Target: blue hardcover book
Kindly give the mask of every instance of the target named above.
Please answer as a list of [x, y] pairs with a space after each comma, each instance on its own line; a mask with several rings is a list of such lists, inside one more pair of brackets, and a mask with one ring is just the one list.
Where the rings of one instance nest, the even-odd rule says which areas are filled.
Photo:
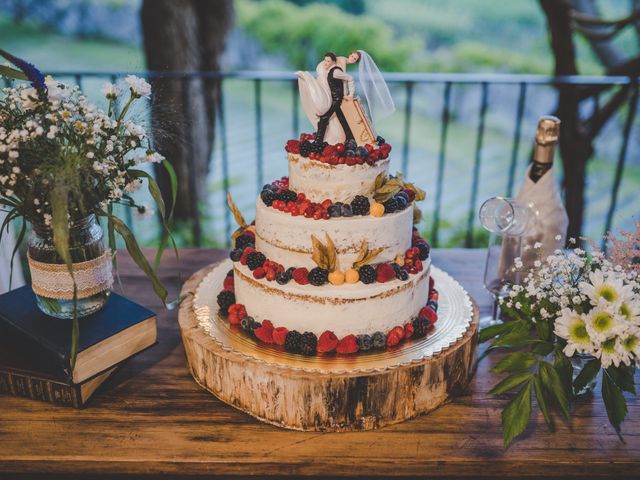
[[[75, 384], [79, 384], [110, 369], [115, 365], [156, 343], [157, 338], [156, 317], [154, 312], [113, 292], [105, 307], [97, 313], [80, 319], [80, 332], [78, 352], [74, 369], [70, 365], [71, 339], [71, 321], [53, 318], [42, 313], [37, 306], [35, 296], [30, 286], [24, 286], [0, 296], [0, 323], [28, 339], [39, 348], [35, 362], [52, 374]], [[30, 353], [24, 353], [34, 356], [33, 349], [29, 347]]]

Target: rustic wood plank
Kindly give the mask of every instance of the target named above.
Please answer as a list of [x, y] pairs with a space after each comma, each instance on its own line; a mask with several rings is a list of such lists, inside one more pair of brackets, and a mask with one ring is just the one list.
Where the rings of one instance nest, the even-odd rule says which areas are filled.
[[[496, 378], [488, 372], [496, 359], [483, 358], [466, 394], [425, 416], [370, 432], [325, 433], [288, 431], [264, 424], [226, 405], [199, 387], [189, 374], [177, 324], [177, 312], [161, 311], [153, 292], [123, 253], [120, 271], [127, 295], [159, 311], [159, 345], [132, 360], [98, 390], [86, 409], [81, 411], [0, 395], [0, 474], [33, 473], [97, 475], [140, 474], [247, 476], [255, 475], [342, 476], [414, 476], [419, 477], [490, 476], [500, 477], [543, 476], [599, 477], [609, 475], [636, 475], [640, 466], [640, 402], [629, 397], [629, 416], [623, 427], [626, 443], [621, 443], [608, 423], [599, 392], [582, 400], [576, 407], [571, 425], [557, 418], [555, 434], [548, 431], [540, 414], [536, 416], [533, 427], [507, 451], [503, 451], [500, 427], [500, 410], [505, 401], [487, 395]], [[472, 295], [486, 314], [490, 309], [490, 298], [482, 293], [483, 251], [434, 251], [434, 264], [452, 274]], [[183, 250], [179, 266], [168, 254], [160, 273], [174, 296], [180, 291], [179, 270], [183, 281], [198, 269], [224, 257], [224, 253], [211, 250]]]

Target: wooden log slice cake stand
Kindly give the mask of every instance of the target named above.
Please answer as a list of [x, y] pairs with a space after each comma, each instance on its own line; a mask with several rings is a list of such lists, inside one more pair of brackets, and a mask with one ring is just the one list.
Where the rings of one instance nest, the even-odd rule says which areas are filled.
[[368, 430], [400, 422], [433, 410], [464, 390], [475, 371], [477, 360], [478, 308], [458, 283], [441, 270], [431, 268], [439, 294], [439, 319], [433, 332], [425, 338], [408, 340], [393, 349], [350, 355], [321, 355], [310, 357], [290, 354], [277, 346], [261, 345], [217, 315], [216, 299], [227, 271], [233, 266], [229, 260], [198, 271], [186, 282], [181, 293], [187, 295], [180, 308], [179, 325], [191, 372], [197, 383], [224, 402], [265, 422], [285, 428], [307, 431], [345, 431]]

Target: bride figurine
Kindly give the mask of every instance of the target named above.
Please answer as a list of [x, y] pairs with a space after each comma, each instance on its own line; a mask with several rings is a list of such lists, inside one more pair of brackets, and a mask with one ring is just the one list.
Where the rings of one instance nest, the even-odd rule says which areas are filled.
[[[316, 68], [316, 78], [308, 72], [297, 72], [302, 107], [313, 126], [317, 128], [316, 143], [325, 141], [330, 144], [342, 143], [346, 140], [355, 139], [358, 145], [375, 142], [376, 137], [369, 119], [378, 120], [387, 116], [396, 110], [388, 88], [372, 57], [362, 50], [350, 52], [348, 57], [337, 57], [331, 52], [327, 52]], [[346, 65], [358, 63], [358, 91], [362, 93], [369, 114], [369, 118], [360, 104], [359, 97], [355, 96], [354, 80], [346, 71]]]

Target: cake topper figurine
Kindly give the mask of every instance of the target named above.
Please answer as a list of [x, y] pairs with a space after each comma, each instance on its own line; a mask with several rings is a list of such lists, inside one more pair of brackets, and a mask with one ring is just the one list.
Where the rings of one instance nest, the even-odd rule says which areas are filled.
[[[388, 88], [372, 57], [362, 50], [354, 50], [347, 57], [341, 56], [337, 57], [333, 52], [327, 52], [316, 68], [316, 78], [308, 72], [297, 71], [301, 100], [303, 108], [312, 125], [317, 126], [316, 142], [334, 144], [353, 139], [360, 145], [372, 143], [376, 137], [370, 119], [377, 120], [386, 117], [396, 110]], [[353, 77], [346, 72], [347, 64], [359, 64], [358, 73], [358, 91], [363, 95], [369, 118], [365, 113], [357, 96]]]

